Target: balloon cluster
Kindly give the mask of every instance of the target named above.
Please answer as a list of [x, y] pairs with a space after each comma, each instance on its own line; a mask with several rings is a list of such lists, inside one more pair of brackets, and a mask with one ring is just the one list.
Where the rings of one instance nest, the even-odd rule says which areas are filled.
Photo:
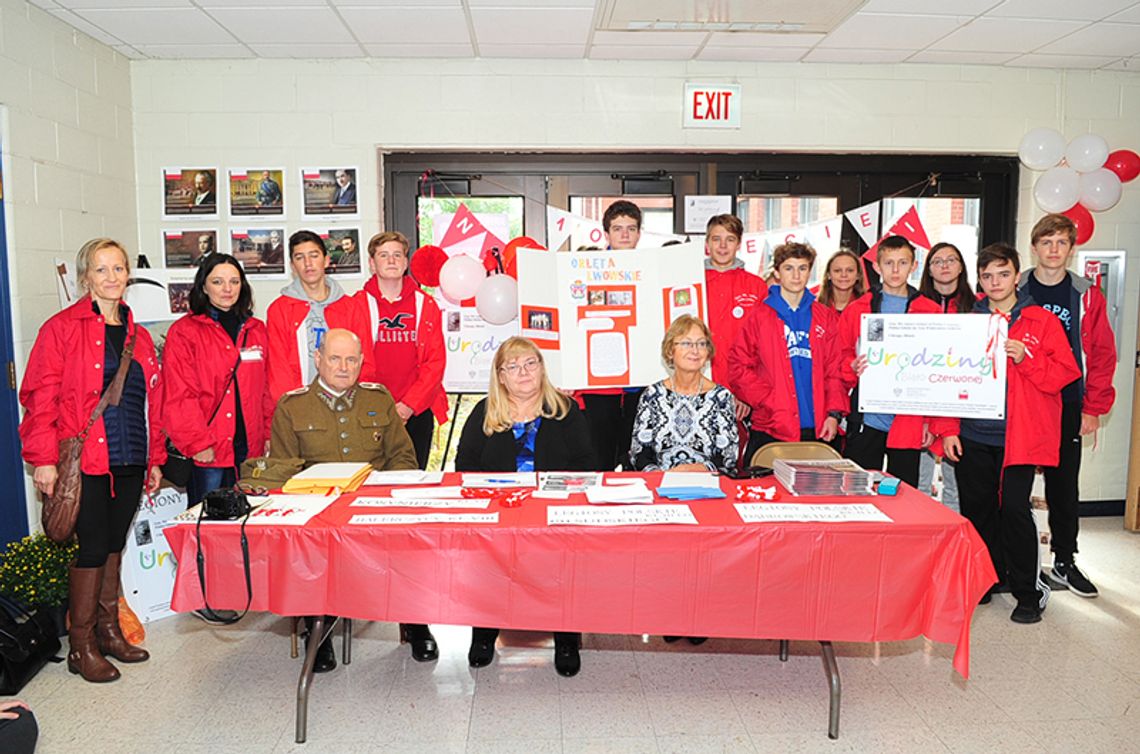
[[1031, 130], [1022, 138], [1018, 152], [1021, 162], [1032, 170], [1045, 171], [1036, 181], [1033, 192], [1037, 205], [1047, 212], [1064, 214], [1074, 221], [1077, 228], [1077, 244], [1084, 244], [1093, 235], [1095, 224], [1091, 212], [1107, 211], [1118, 203], [1122, 195], [1123, 185], [1140, 175], [1140, 156], [1135, 151], [1123, 149], [1110, 152], [1105, 138], [1095, 134], [1080, 135], [1067, 143], [1063, 135], [1056, 130], [1042, 127]]
[[411, 268], [412, 274], [419, 283], [431, 287], [439, 287], [443, 297], [454, 304], [467, 305], [473, 303], [480, 316], [488, 323], [498, 325], [509, 323], [517, 317], [518, 302], [517, 269], [517, 248], [545, 248], [531, 238], [523, 236], [509, 242], [501, 253], [496, 248], [487, 253], [483, 261], [465, 253], [459, 253], [449, 257], [442, 248], [430, 245], [421, 247], [412, 255]]

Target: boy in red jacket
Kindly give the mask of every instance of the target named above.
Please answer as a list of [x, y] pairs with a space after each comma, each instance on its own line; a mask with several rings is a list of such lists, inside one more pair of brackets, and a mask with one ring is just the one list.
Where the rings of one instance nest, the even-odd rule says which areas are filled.
[[[1025, 290], [1017, 290], [1018, 252], [1011, 245], [998, 243], [983, 248], [977, 259], [978, 279], [985, 296], [976, 303], [974, 311], [1004, 317], [1010, 325], [1003, 349], [1007, 362], [1005, 420], [961, 419], [960, 431], [944, 438], [946, 456], [957, 463], [961, 512], [972, 522], [987, 545], [999, 579], [1005, 577], [1017, 603], [1010, 620], [1019, 623], [1039, 623], [1051, 590], [1039, 576], [1038, 540], [1029, 500], [1036, 466], [1057, 466], [1063, 387], [1081, 375], [1058, 319], [1036, 304]], [[981, 602], [989, 602], [990, 591]]]
[[1096, 432], [1100, 417], [1111, 409], [1115, 395], [1113, 380], [1117, 359], [1115, 339], [1107, 317], [1105, 297], [1088, 279], [1067, 270], [1076, 248], [1076, 226], [1067, 216], [1051, 213], [1040, 219], [1032, 230], [1031, 243], [1038, 265], [1021, 274], [1019, 288], [1028, 291], [1036, 303], [1055, 315], [1064, 328], [1075, 359], [1084, 374], [1062, 389], [1060, 453], [1057, 467], [1045, 470], [1045, 486], [1054, 561], [1051, 573], [1046, 576], [1052, 588], [1069, 590], [1083, 597], [1097, 597], [1098, 589], [1076, 566], [1074, 559], [1077, 549], [1081, 436]]
[[806, 288], [815, 258], [815, 250], [804, 244], [791, 243], [778, 246], [773, 254], [777, 284], [770, 289], [764, 303], [753, 310], [736, 336], [728, 362], [730, 390], [751, 409], [751, 429], [745, 459], [750, 460], [755, 451], [771, 442], [809, 440], [834, 441], [838, 433], [838, 422], [846, 409], [846, 392], [840, 379], [836, 315], [831, 309], [818, 303]]

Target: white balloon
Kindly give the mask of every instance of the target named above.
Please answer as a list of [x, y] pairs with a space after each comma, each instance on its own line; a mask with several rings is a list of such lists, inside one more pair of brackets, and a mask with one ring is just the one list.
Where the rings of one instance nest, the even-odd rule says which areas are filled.
[[1109, 148], [1104, 138], [1095, 134], [1086, 134], [1074, 138], [1069, 144], [1065, 152], [1065, 158], [1068, 165], [1078, 172], [1085, 173], [1103, 167], [1109, 154]]
[[446, 261], [440, 271], [440, 287], [445, 297], [454, 303], [458, 303], [474, 296], [480, 285], [485, 278], [486, 272], [482, 264], [476, 258], [461, 252]]
[[1021, 162], [1027, 167], [1034, 170], [1046, 170], [1057, 165], [1065, 154], [1066, 141], [1063, 135], [1054, 129], [1039, 127], [1031, 130], [1024, 135], [1020, 143], [1018, 152]]
[[518, 294], [517, 281], [513, 278], [504, 274], [489, 276], [483, 282], [475, 295], [477, 312], [486, 322], [496, 325], [506, 324], [516, 318], [518, 305]]
[[1118, 203], [1122, 194], [1122, 184], [1118, 176], [1107, 168], [1101, 168], [1080, 175], [1080, 187], [1079, 191], [1080, 203], [1092, 211], [1104, 211], [1110, 209]]
[[1034, 187], [1034, 198], [1039, 207], [1047, 212], [1054, 213], [1062, 213], [1074, 206], [1078, 202], [1080, 194], [1080, 175], [1070, 167], [1060, 167], [1051, 168], [1038, 178]]

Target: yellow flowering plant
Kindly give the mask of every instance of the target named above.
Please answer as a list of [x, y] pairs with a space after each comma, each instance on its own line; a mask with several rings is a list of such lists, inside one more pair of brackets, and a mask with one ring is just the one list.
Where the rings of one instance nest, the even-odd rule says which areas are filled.
[[28, 607], [61, 605], [68, 599], [68, 568], [77, 556], [78, 544], [73, 541], [66, 544], [57, 544], [40, 532], [9, 544], [0, 556], [0, 594]]

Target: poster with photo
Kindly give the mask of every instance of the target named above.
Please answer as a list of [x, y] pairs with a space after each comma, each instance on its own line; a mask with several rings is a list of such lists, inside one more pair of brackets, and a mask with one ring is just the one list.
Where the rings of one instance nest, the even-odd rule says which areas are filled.
[[196, 268], [210, 255], [218, 251], [218, 230], [213, 228], [198, 229], [162, 230], [162, 239], [164, 267], [169, 269], [182, 268]]
[[284, 276], [286, 252], [285, 244], [286, 234], [282, 228], [259, 228], [231, 228], [230, 233], [230, 252], [242, 265], [248, 276]]
[[167, 219], [181, 219], [190, 216], [212, 219], [218, 217], [219, 205], [217, 181], [218, 171], [216, 167], [163, 168], [163, 189], [164, 193], [163, 216]]
[[133, 269], [123, 300], [130, 306], [135, 320], [141, 323], [168, 322], [179, 318], [184, 314], [189, 312], [189, 296], [196, 272], [195, 268], [170, 269], [156, 268]]
[[342, 167], [340, 168], [302, 168], [303, 213], [307, 216], [356, 216], [358, 212], [357, 183], [357, 167]]
[[248, 168], [248, 169], [229, 169], [229, 195], [231, 216], [283, 216], [285, 211], [284, 196], [284, 168]]
[[327, 274], [338, 275], [359, 275], [363, 269], [367, 269], [367, 264], [362, 261], [363, 254], [360, 247], [359, 228], [353, 227], [347, 228], [328, 228], [318, 232], [324, 242], [329, 255], [329, 265], [327, 269]]

